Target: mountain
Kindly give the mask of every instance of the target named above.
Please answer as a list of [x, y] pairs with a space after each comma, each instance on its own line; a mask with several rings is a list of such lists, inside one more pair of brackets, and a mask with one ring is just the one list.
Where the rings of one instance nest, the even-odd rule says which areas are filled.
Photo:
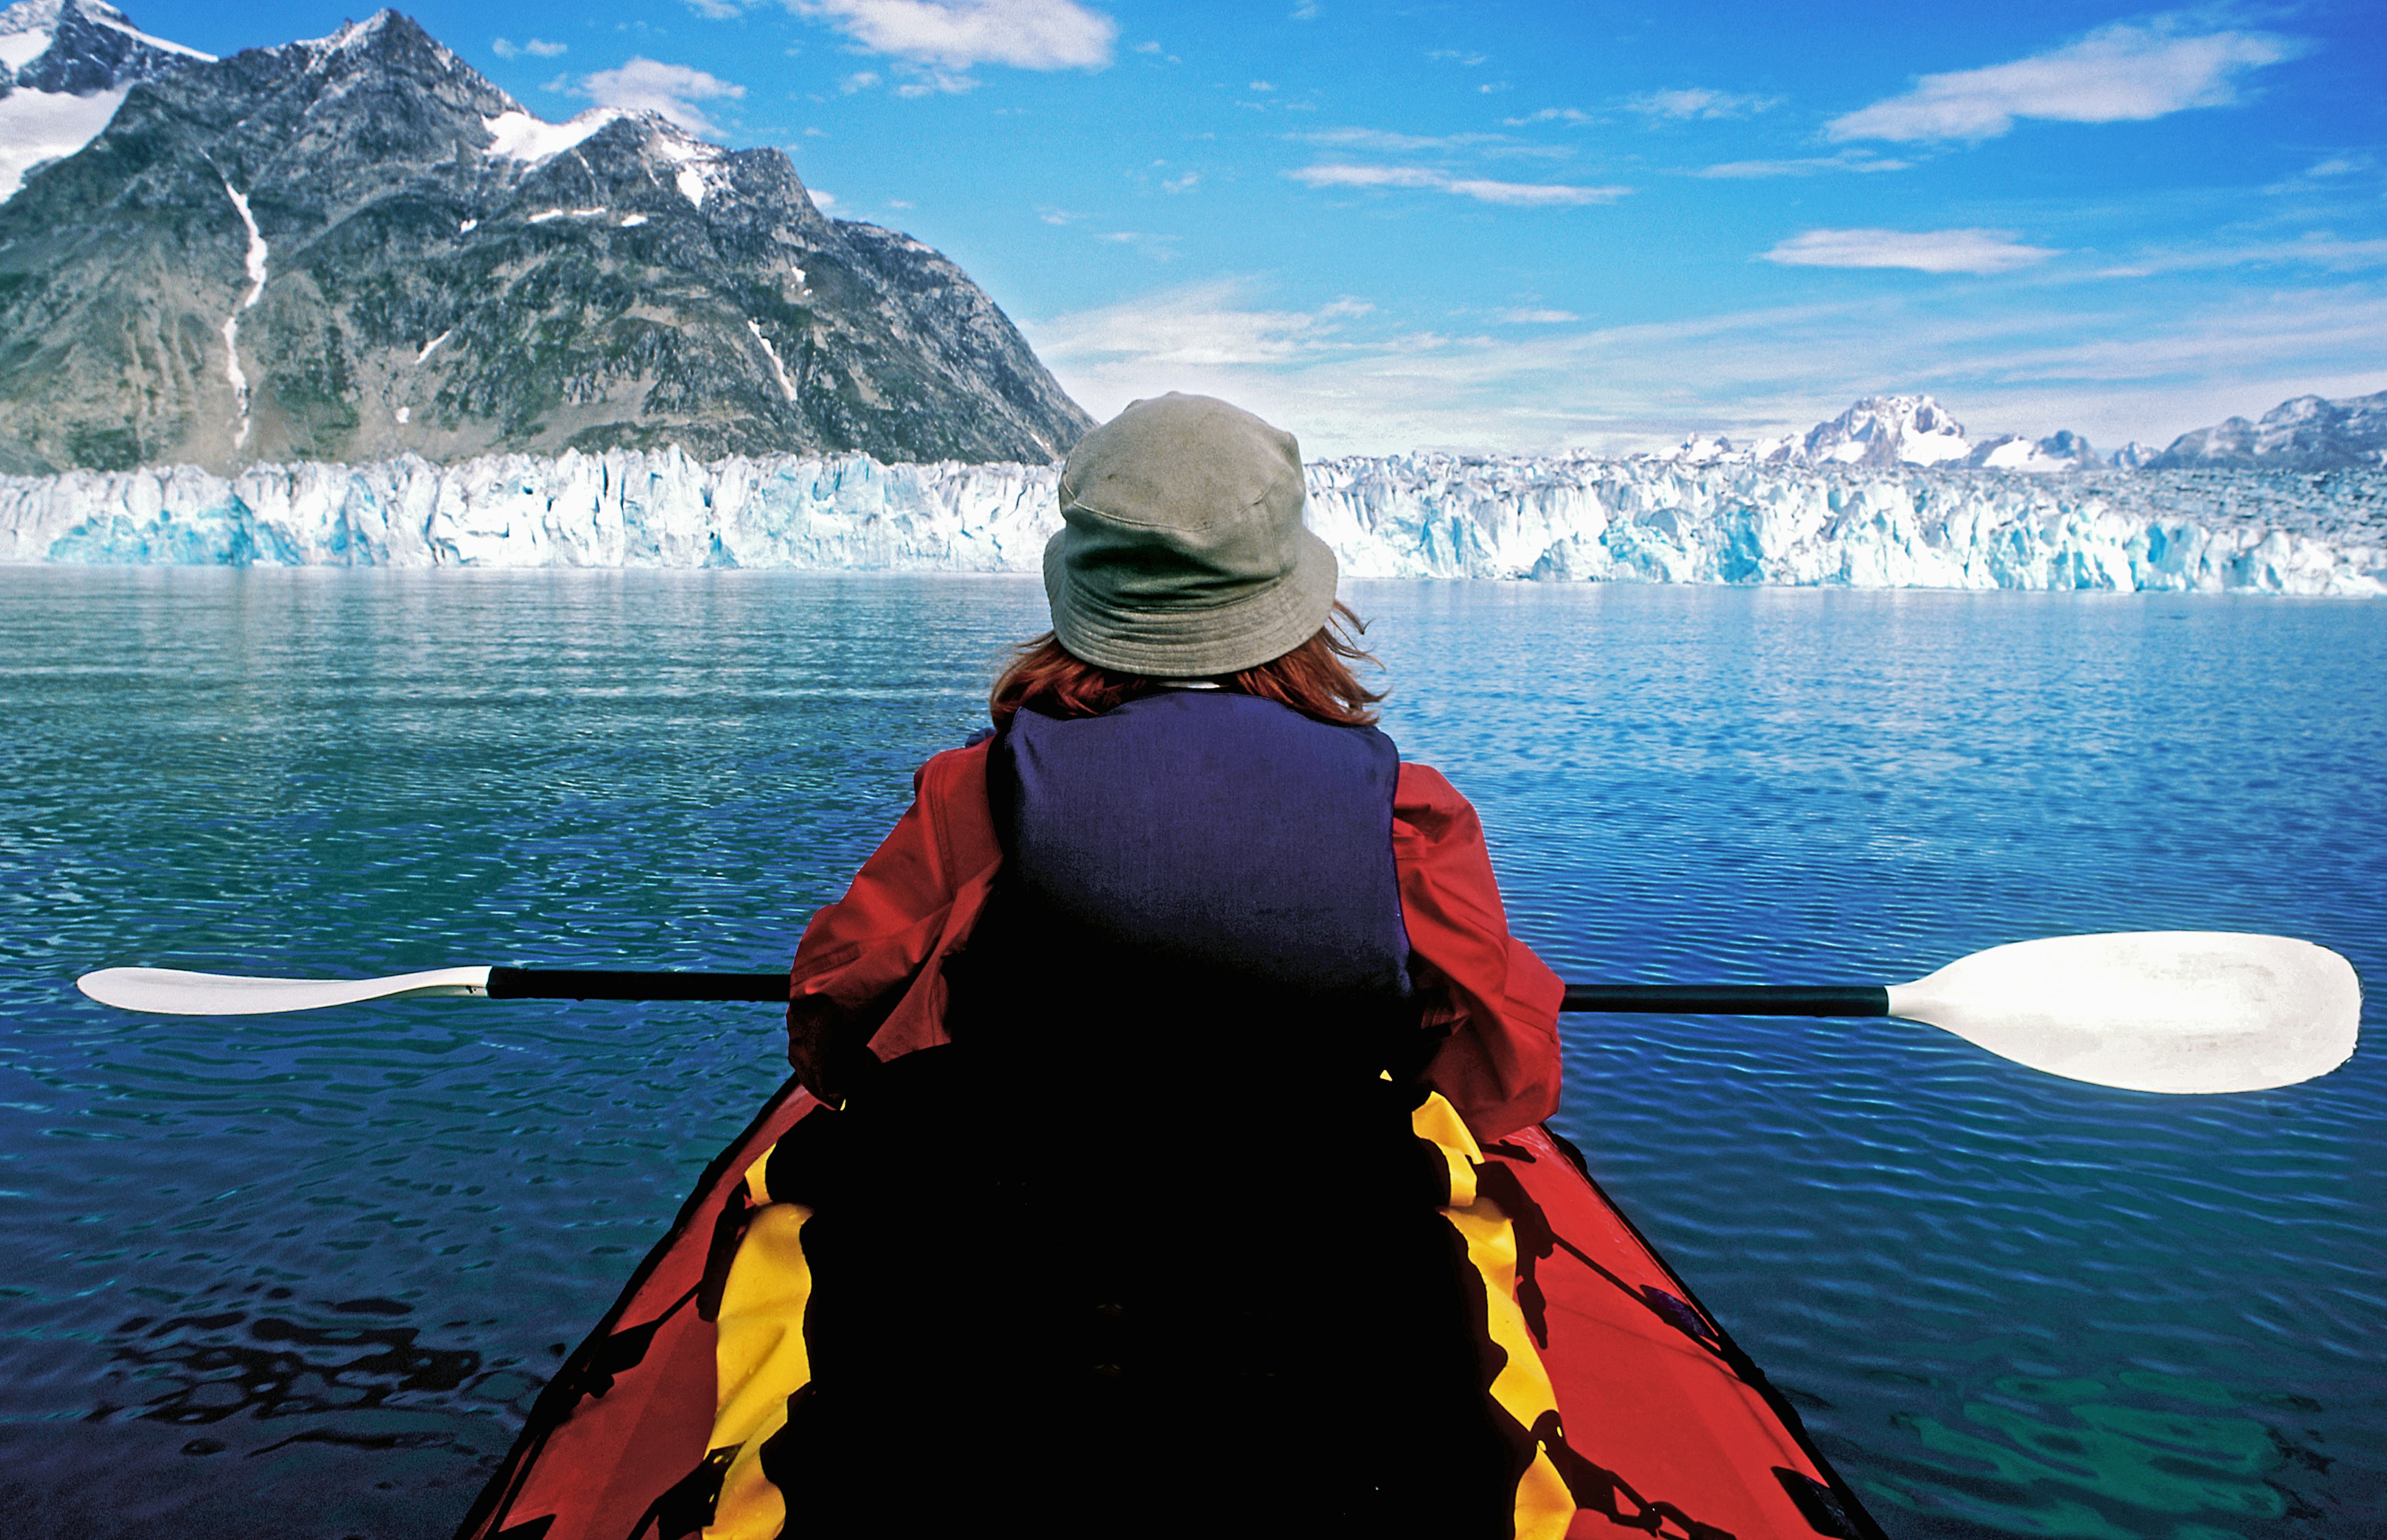
[[78, 151], [104, 128], [133, 84], [166, 74], [188, 62], [213, 62], [212, 57], [139, 32], [123, 13], [97, 0], [21, 0], [0, 13], [0, 201], [14, 195], [31, 170]]
[[2144, 462], [2152, 469], [2251, 468], [2309, 471], [2387, 465], [2387, 390], [2368, 396], [2332, 400], [2308, 395], [2286, 400], [2254, 423], [2240, 416], [2180, 435], [2166, 450]]
[[1963, 463], [1970, 467], [2038, 473], [2065, 471], [2104, 463], [2083, 436], [2070, 430], [2060, 430], [2053, 435], [2035, 440], [2020, 435], [2006, 435], [1974, 445]]
[[1809, 431], [1798, 447], [1800, 452], [1784, 457], [1811, 463], [1899, 464], [1934, 464], [1964, 460], [1971, 450], [1961, 425], [1934, 398], [1925, 394], [1863, 398], [1838, 417]]
[[1656, 458], [1692, 463], [1746, 458], [1763, 464], [1845, 464], [1878, 467], [1941, 465], [2034, 473], [2067, 471], [2103, 463], [2084, 437], [2066, 429], [2039, 440], [2011, 434], [1974, 443], [1949, 411], [1927, 394], [1865, 397], [1838, 416], [1805, 433], [1736, 447], [1730, 439], [1694, 435], [1680, 447]]
[[784, 153], [710, 145], [653, 114], [598, 108], [559, 125], [543, 122], [402, 16], [386, 10], [326, 38], [180, 64], [132, 86], [107, 129], [77, 154], [40, 170], [0, 209], [0, 472], [186, 462], [218, 470], [262, 461], [378, 461], [410, 451], [442, 462], [490, 452], [680, 447], [692, 455], [860, 450], [882, 460], [1052, 461], [1091, 425], [991, 301], [950, 260], [900, 233], [822, 217]]

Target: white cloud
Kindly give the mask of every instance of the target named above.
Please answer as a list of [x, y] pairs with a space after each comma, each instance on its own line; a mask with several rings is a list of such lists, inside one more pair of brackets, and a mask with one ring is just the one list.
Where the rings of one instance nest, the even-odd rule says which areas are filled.
[[1417, 135], [1359, 127], [1340, 127], [1285, 134], [1288, 140], [1322, 145], [1401, 153], [1469, 147], [1499, 143], [1505, 136], [1482, 133], [1465, 133], [1444, 136]]
[[829, 21], [866, 50], [957, 72], [983, 63], [1033, 69], [1099, 69], [1110, 64], [1118, 29], [1112, 19], [1067, 0], [786, 0], [796, 14]]
[[690, 8], [704, 19], [719, 20], [733, 19], [742, 15], [743, 7], [733, 0], [688, 0]]
[[1879, 139], [1901, 142], [1987, 138], [2004, 134], [2021, 118], [2077, 122], [2143, 120], [2191, 108], [2228, 105], [2236, 99], [2236, 77], [2249, 69], [2279, 63], [2305, 51], [2299, 41], [2258, 32], [2223, 32], [2183, 36], [2168, 19], [2145, 25], [2117, 24], [2050, 52], [1984, 69], [1923, 76], [1913, 90], [1831, 120], [1825, 131], [1835, 140]]
[[839, 82], [839, 89], [843, 94], [851, 95], [872, 88], [880, 83], [881, 78], [878, 72], [873, 70], [860, 70], [848, 75]]
[[1851, 150], [1835, 156], [1771, 160], [1755, 160], [1718, 163], [1690, 173], [1702, 178], [1737, 180], [1806, 176], [1837, 171], [1860, 173], [1895, 171], [1909, 169], [1911, 162], [1877, 157], [1864, 150]]
[[1458, 176], [1427, 167], [1326, 163], [1289, 170], [1285, 175], [1310, 187], [1398, 187], [1429, 189], [1509, 207], [1548, 207], [1609, 203], [1632, 192], [1630, 187], [1515, 183]]
[[[1041, 358], [1100, 369], [1131, 361], [1134, 373], [1173, 369], [1287, 363], [1314, 356], [1332, 345], [1343, 322], [1370, 312], [1367, 303], [1345, 298], [1310, 311], [1249, 309], [1246, 284], [1230, 279], [1183, 287], [1151, 297], [1067, 315], [1033, 328], [1035, 348]], [[1110, 402], [1104, 392], [1107, 417], [1131, 397]]]
[[1547, 107], [1524, 116], [1503, 119], [1504, 125], [1511, 127], [1521, 127], [1545, 122], [1559, 121], [1573, 126], [1586, 125], [1599, 120], [1596, 116], [1572, 107]]
[[1390, 452], [1429, 447], [1536, 452], [1573, 446], [1612, 450], [1669, 446], [1692, 428], [1751, 437], [1812, 425], [1863, 395], [1894, 388], [1933, 391], [1977, 432], [2079, 430], [2102, 447], [2133, 438], [2157, 443], [2234, 412], [2252, 415], [2293, 394], [2359, 395], [2387, 386], [2387, 299], [2367, 285], [2280, 290], [2190, 308], [2130, 285], [2098, 285], [2098, 307], [2002, 305], [1991, 314], [1951, 310], [1938, 294], [1730, 312], [1661, 323], [1450, 337], [1396, 329], [1354, 302], [1307, 309], [1271, 307], [1247, 284], [1172, 290], [1026, 326], [1030, 341], [1074, 397], [1105, 419], [1130, 399], [1176, 389], [1220, 395], [1296, 433], [1309, 455]]
[[1624, 105], [1630, 109], [1651, 117], [1681, 120], [1737, 118], [1765, 111], [1780, 103], [1780, 98], [1726, 93], [1702, 88], [1688, 88], [1650, 93], [1629, 99]]
[[1173, 259], [1176, 255], [1175, 246], [1182, 239], [1179, 235], [1133, 231], [1097, 233], [1096, 239], [1108, 244], [1130, 246], [1152, 259], [1164, 262]]
[[519, 46], [502, 36], [492, 41], [491, 51], [499, 58], [512, 59], [525, 55], [545, 58], [559, 57], [568, 51], [568, 44], [533, 37]]
[[718, 131], [699, 102], [743, 98], [747, 88], [696, 69], [635, 57], [617, 69], [595, 72], [583, 78], [574, 92], [601, 106], [653, 111], [693, 133], [713, 133]]
[[1574, 312], [1556, 309], [1521, 308], [1500, 311], [1498, 319], [1509, 324], [1542, 325], [1570, 323], [1577, 321], [1581, 318]]
[[1939, 273], [1993, 274], [2029, 265], [2058, 254], [2055, 250], [2018, 244], [2006, 233], [1974, 229], [1909, 232], [1881, 229], [1816, 229], [1784, 241], [1762, 255], [1764, 259], [1784, 265], [1868, 269], [1895, 268]]
[[1145, 54], [1156, 54], [1160, 52], [1162, 45], [1156, 41], [1147, 41], [1134, 45], [1134, 52]]
[[2387, 267], [2387, 239], [2347, 240], [2319, 234], [2296, 241], [2277, 241], [2229, 247], [2150, 252], [2118, 266], [2099, 271], [2098, 276], [2122, 278], [2142, 277], [2163, 272], [2218, 270], [2241, 266], [2304, 265], [2335, 271], [2361, 271]]
[[815, 207], [825, 214], [836, 207], [839, 201], [835, 196], [816, 187], [807, 186], [805, 190]]

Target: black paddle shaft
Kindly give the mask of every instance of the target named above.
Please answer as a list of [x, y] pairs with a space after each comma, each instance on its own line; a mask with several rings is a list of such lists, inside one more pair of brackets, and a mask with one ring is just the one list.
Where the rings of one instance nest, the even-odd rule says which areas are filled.
[[[1888, 1014], [1887, 991], [1877, 986], [1651, 986], [1568, 984], [1562, 1011], [1618, 1014], [1727, 1015], [1830, 1017], [1880, 1016]], [[789, 997], [789, 976], [784, 972], [747, 974], [683, 971], [526, 968], [492, 966], [487, 990], [490, 998], [785, 1003]]]
[[1882, 986], [1706, 985], [1665, 985], [1652, 986], [1567, 984], [1561, 1011], [1618, 1014], [1717, 1015], [1826, 1017], [1870, 1017], [1888, 1015], [1888, 991]]
[[683, 971], [526, 968], [491, 966], [486, 989], [490, 999], [566, 999], [576, 1000], [766, 1002], [785, 1004], [790, 992], [789, 972], [749, 974]]

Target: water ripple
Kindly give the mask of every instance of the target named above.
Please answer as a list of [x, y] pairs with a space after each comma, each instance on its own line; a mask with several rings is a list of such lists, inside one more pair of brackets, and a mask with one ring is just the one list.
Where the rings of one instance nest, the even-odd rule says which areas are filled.
[[[474, 961], [773, 968], [903, 807], [916, 762], [970, 730], [1001, 646], [1043, 626], [1041, 594], [1019, 580], [709, 574], [214, 573], [10, 569], [0, 613], [0, 1513], [55, 1534], [246, 1534], [257, 1503], [312, 1505], [327, 1533], [447, 1534], [563, 1345], [593, 1321], [699, 1169], [778, 1078], [779, 1025], [769, 1007], [426, 1001], [291, 1017], [136, 1019], [71, 994], [71, 975], [106, 963], [355, 975]], [[2386, 621], [2378, 606], [2166, 599], [1423, 584], [1356, 587], [1395, 683], [1386, 727], [1483, 808], [1516, 928], [1569, 977], [1623, 981], [1888, 981], [1998, 942], [2081, 929], [2229, 928], [2310, 936], [2387, 978]], [[2387, 1269], [2379, 1055], [2307, 1086], [2219, 1099], [2148, 1098], [2048, 1079], [1908, 1023], [1583, 1017], [1569, 1021], [1564, 1132], [1779, 1384], [1895, 1535], [2361, 1536], [2387, 1528]]]

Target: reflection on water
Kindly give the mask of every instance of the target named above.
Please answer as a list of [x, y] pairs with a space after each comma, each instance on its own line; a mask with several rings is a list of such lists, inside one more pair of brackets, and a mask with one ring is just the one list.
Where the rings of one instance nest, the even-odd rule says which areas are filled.
[[[970, 729], [998, 647], [1042, 626], [1041, 595], [1019, 581], [722, 574], [245, 574], [0, 570], [0, 1527], [6, 1533], [441, 1535], [450, 1529], [563, 1347], [596, 1319], [701, 1168], [778, 1079], [779, 1027], [768, 1007], [424, 1001], [284, 1017], [173, 1020], [106, 1012], [65, 986], [105, 963], [355, 976], [465, 962], [770, 968], [901, 809], [916, 761]], [[1386, 726], [1483, 807], [1517, 928], [1571, 977], [1624, 981], [1880, 981], [2026, 936], [2099, 928], [2235, 928], [2311, 936], [2387, 978], [2386, 606], [2267, 601], [1422, 585], [1359, 587], [1396, 688]], [[1575, 1018], [1563, 1131], [1800, 1408], [1895, 1535], [2123, 1536], [2179, 1540], [2387, 1533], [2387, 1303], [2378, 1056], [2306, 1087], [2221, 1099], [2148, 1098], [2050, 1079], [1900, 1024]]]

